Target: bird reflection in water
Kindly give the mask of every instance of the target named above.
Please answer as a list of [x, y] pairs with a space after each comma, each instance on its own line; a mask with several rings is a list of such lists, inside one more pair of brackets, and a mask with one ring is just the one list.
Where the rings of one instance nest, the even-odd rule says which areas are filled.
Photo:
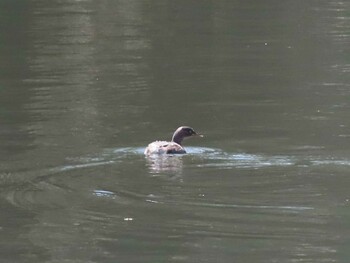
[[180, 174], [182, 173], [183, 165], [183, 161], [182, 156], [178, 155], [150, 155], [146, 156], [147, 163], [150, 173], [158, 174], [163, 172]]

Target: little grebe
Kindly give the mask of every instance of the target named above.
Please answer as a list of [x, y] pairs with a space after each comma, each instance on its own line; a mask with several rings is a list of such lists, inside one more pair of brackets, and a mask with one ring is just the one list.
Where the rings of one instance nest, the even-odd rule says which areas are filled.
[[203, 137], [203, 135], [197, 134], [193, 129], [193, 128], [186, 126], [180, 126], [174, 133], [171, 142], [163, 141], [157, 141], [150, 143], [144, 152], [145, 155], [156, 154], [182, 154], [186, 153], [185, 149], [182, 147], [181, 142], [182, 142], [184, 138], [189, 137], [196, 136]]

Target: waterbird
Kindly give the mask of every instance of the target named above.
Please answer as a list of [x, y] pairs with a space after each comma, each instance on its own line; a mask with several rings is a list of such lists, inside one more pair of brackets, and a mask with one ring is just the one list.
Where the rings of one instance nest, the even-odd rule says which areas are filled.
[[181, 126], [175, 131], [170, 142], [166, 141], [155, 141], [149, 144], [145, 150], [144, 153], [145, 155], [156, 154], [184, 154], [187, 152], [186, 151], [181, 144], [183, 140], [184, 139], [190, 137], [196, 136], [203, 137], [203, 135], [196, 133], [193, 128], [192, 128], [188, 126]]

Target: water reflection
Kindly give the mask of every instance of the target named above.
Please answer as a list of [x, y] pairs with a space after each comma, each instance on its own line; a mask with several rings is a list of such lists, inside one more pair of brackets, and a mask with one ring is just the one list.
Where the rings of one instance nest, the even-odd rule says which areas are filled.
[[[292, 155], [279, 155], [273, 156], [265, 154], [233, 153], [225, 152], [219, 149], [204, 147], [198, 147], [186, 146], [187, 154], [179, 155], [166, 154], [160, 155], [144, 155], [144, 147], [130, 147], [111, 149], [107, 149], [102, 152], [95, 155], [70, 159], [71, 164], [60, 167], [51, 168], [49, 173], [63, 172], [71, 170], [102, 166], [106, 166], [127, 160], [131, 158], [136, 158], [140, 160], [146, 159], [145, 165], [151, 174], [156, 173], [169, 172], [181, 175], [183, 171], [184, 166], [209, 167], [215, 167], [219, 169], [255, 169], [267, 167], [288, 167], [292, 166], [305, 167], [313, 167], [333, 165], [338, 167], [350, 165], [350, 160], [345, 158], [340, 158], [336, 156], [319, 156], [311, 154], [307, 156], [298, 154]], [[312, 151], [319, 150], [321, 147], [306, 145], [295, 148], [299, 151]]]
[[[234, 174], [246, 171], [282, 171], [286, 173], [292, 171], [317, 173], [319, 171], [327, 172], [344, 171], [350, 166], [350, 160], [345, 158], [339, 158], [335, 156], [298, 155], [282, 156], [273, 156], [242, 153], [230, 153], [217, 149], [190, 146], [186, 148], [189, 153], [184, 155], [174, 155], [144, 156], [144, 147], [133, 147], [110, 149], [89, 156], [67, 159], [67, 165], [48, 168], [27, 173], [27, 181], [21, 180], [23, 173], [13, 174], [2, 173], [0, 177], [0, 184], [7, 187], [2, 192], [1, 196], [16, 207], [35, 210], [43, 207], [52, 208], [66, 207], [81, 193], [90, 199], [92, 195], [99, 198], [115, 199], [120, 204], [125, 204], [136, 201], [141, 201], [153, 203], [171, 204], [171, 200], [165, 198], [164, 193], [152, 190], [148, 192], [145, 184], [140, 188], [135, 180], [135, 189], [126, 189], [131, 186], [129, 181], [133, 180], [128, 172], [124, 175], [128, 185], [119, 186], [119, 181], [115, 182], [113, 178], [114, 173], [119, 179], [131, 162], [135, 165], [134, 169], [146, 170], [152, 178], [163, 177], [174, 179], [180, 183], [190, 180], [188, 173], [192, 169], [211, 171], [236, 170], [230, 177], [234, 178]], [[274, 206], [269, 204], [259, 205], [253, 205], [248, 202], [239, 204], [220, 202], [212, 202], [206, 203], [199, 200], [207, 194], [200, 191], [194, 200], [181, 201], [181, 205], [226, 208], [301, 210], [314, 209], [307, 206], [279, 205]], [[318, 147], [305, 146], [300, 148], [299, 151], [315, 151]], [[138, 178], [144, 180], [148, 177], [141, 173]], [[88, 181], [89, 176], [93, 176], [92, 181]], [[97, 185], [104, 186], [96, 189]], [[87, 185], [81, 184], [84, 180]], [[102, 171], [108, 171], [107, 175]]]
[[181, 175], [183, 166], [183, 163], [182, 156], [174, 155], [160, 155], [158, 156], [150, 155], [146, 157], [147, 161], [147, 165], [151, 174], [152, 173], [158, 174], [164, 172], [172, 172], [178, 174], [176, 175]]
[[[15, 207], [32, 211], [41, 211], [36, 218], [37, 222], [31, 229], [29, 236], [35, 245], [48, 249], [54, 258], [56, 249], [70, 251], [71, 255], [77, 255], [62, 239], [80, 243], [94, 238], [94, 245], [87, 244], [78, 254], [89, 255], [88, 250], [103, 257], [107, 253], [116, 256], [105, 244], [112, 244], [123, 251], [129, 240], [145, 249], [140, 241], [154, 242], [155, 235], [159, 243], [169, 242], [169, 235], [176, 246], [189, 246], [188, 255], [196, 254], [195, 247], [215, 252], [212, 248], [213, 244], [222, 245], [233, 240], [239, 240], [249, 246], [253, 245], [247, 240], [270, 240], [271, 244], [263, 247], [270, 250], [277, 240], [283, 244], [288, 251], [302, 251], [310, 256], [316, 253], [334, 253], [325, 236], [332, 212], [330, 206], [319, 205], [324, 200], [317, 185], [304, 179], [302, 182], [295, 181], [295, 172], [313, 173], [350, 165], [349, 160], [317, 156], [308, 156], [308, 161], [304, 160], [306, 156], [274, 156], [240, 153], [230, 153], [217, 149], [201, 147], [187, 147], [188, 154], [180, 156], [158, 156], [150, 159], [143, 155], [143, 147], [105, 149], [100, 153], [68, 159], [69, 164], [41, 171], [41, 176], [27, 183], [18, 183], [1, 192], [1, 196]], [[309, 244], [301, 245], [297, 240], [303, 235]], [[312, 147], [306, 146], [299, 150], [316, 150]], [[301, 200], [300, 196], [307, 196], [308, 202]], [[164, 180], [164, 175], [177, 180]], [[324, 240], [322, 244], [317, 245], [321, 236]], [[304, 162], [303, 166], [298, 165], [302, 158]], [[148, 231], [142, 229], [146, 223]], [[286, 194], [289, 198], [283, 199]]]

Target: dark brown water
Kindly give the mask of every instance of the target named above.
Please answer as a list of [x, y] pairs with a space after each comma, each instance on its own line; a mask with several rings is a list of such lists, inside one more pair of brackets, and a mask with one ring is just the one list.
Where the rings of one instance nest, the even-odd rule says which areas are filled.
[[[350, 106], [350, 4], [346, 1], [74, 1], [5, 1], [0, 2], [0, 262], [291, 262], [349, 262], [350, 258], [350, 178]], [[184, 142], [189, 153], [183, 156], [155, 157], [146, 158], [142, 153], [146, 145], [155, 139], [170, 139], [173, 131], [180, 125], [190, 125], [206, 136], [202, 139], [194, 139]]]

